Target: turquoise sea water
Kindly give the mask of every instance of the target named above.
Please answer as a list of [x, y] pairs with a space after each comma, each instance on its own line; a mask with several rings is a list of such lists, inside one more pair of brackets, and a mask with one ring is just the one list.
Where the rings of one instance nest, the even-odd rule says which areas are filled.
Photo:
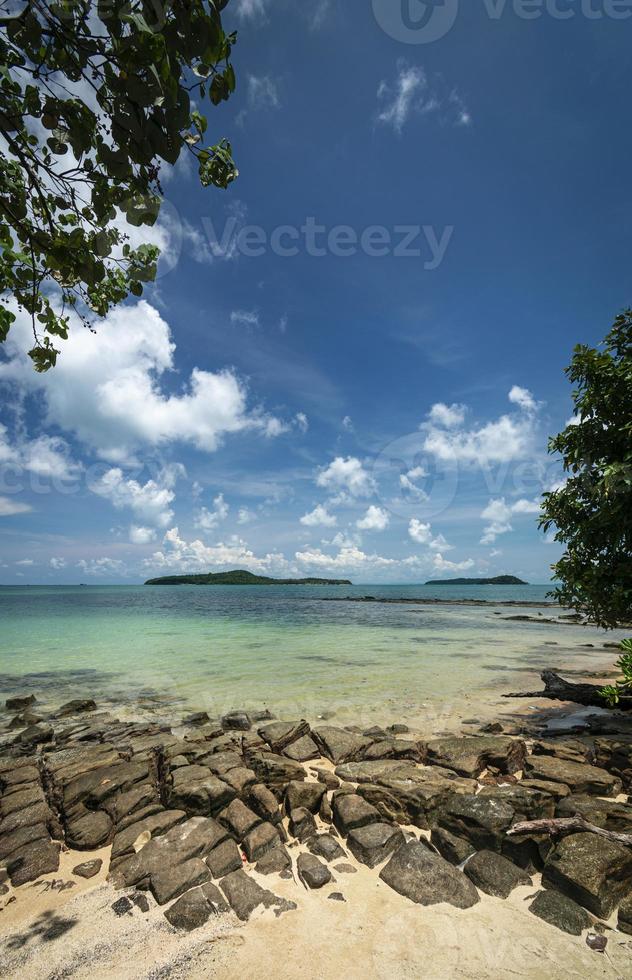
[[537, 671], [548, 666], [601, 665], [609, 654], [602, 645], [620, 637], [590, 628], [509, 621], [506, 617], [523, 614], [549, 616], [558, 609], [455, 605], [408, 605], [319, 601], [326, 597], [373, 596], [378, 598], [423, 597], [545, 602], [547, 586], [488, 587], [364, 585], [349, 587], [0, 587], [0, 697], [29, 690], [51, 708], [73, 696], [91, 695], [130, 710], [151, 693], [174, 698], [174, 708], [204, 708], [214, 715], [236, 707], [268, 707], [284, 717], [304, 715], [312, 719], [327, 712], [342, 720], [383, 721], [418, 717], [444, 704], [457, 705], [470, 692], [519, 689], [528, 670], [537, 688]]

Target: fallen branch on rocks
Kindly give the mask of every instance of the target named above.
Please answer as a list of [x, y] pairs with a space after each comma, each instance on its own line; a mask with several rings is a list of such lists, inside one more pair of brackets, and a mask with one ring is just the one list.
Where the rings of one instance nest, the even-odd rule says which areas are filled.
[[613, 842], [632, 847], [632, 834], [621, 833], [607, 830], [590, 823], [581, 816], [577, 815], [569, 818], [553, 818], [519, 822], [509, 828], [507, 832], [508, 836], [535, 835], [548, 835], [554, 837], [558, 837], [568, 833], [590, 832]]
[[[586, 706], [607, 708], [608, 704], [601, 694], [602, 686], [583, 683], [576, 684], [566, 681], [552, 670], [545, 670], [540, 675], [545, 687], [544, 691], [510, 693], [502, 696], [509, 698], [545, 698], [553, 700], [568, 701]], [[622, 699], [617, 706], [620, 710], [632, 710], [632, 699]]]

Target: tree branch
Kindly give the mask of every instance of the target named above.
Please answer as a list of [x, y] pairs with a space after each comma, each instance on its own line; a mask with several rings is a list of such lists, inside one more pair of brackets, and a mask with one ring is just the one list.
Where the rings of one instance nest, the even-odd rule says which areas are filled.
[[538, 835], [548, 835], [552, 837], [559, 837], [569, 833], [590, 832], [607, 840], [627, 846], [632, 847], [632, 834], [628, 834], [610, 831], [592, 824], [579, 815], [569, 818], [553, 818], [519, 822], [510, 827], [507, 832], [507, 836]]

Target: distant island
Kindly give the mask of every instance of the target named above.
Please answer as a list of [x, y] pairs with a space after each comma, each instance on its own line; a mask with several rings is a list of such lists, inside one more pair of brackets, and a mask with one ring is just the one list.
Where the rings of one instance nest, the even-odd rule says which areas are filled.
[[514, 576], [508, 575], [503, 575], [492, 578], [458, 578], [447, 580], [432, 580], [425, 583], [427, 585], [437, 586], [438, 585], [528, 585], [528, 583]]
[[143, 584], [148, 585], [277, 585], [352, 585], [351, 580], [313, 578], [295, 579], [277, 579], [264, 576], [260, 576], [244, 570], [237, 570], [228, 572], [170, 576], [150, 579]]

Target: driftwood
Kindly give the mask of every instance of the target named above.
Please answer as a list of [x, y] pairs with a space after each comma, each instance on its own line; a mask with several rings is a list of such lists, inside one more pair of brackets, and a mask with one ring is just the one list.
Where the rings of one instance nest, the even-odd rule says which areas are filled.
[[[540, 675], [545, 685], [544, 691], [511, 693], [503, 696], [509, 698], [545, 698], [553, 700], [567, 701], [591, 707], [607, 708], [608, 704], [601, 695], [602, 686], [584, 683], [572, 683], [565, 680], [553, 671], [545, 670]], [[632, 698], [622, 698], [616, 708], [620, 710], [632, 710]]]
[[576, 816], [569, 818], [554, 818], [520, 822], [509, 828], [507, 832], [508, 836], [535, 835], [548, 835], [554, 837], [558, 837], [568, 833], [589, 832], [611, 841], [627, 846], [632, 847], [632, 834], [628, 834], [610, 831], [592, 824], [577, 814]]

